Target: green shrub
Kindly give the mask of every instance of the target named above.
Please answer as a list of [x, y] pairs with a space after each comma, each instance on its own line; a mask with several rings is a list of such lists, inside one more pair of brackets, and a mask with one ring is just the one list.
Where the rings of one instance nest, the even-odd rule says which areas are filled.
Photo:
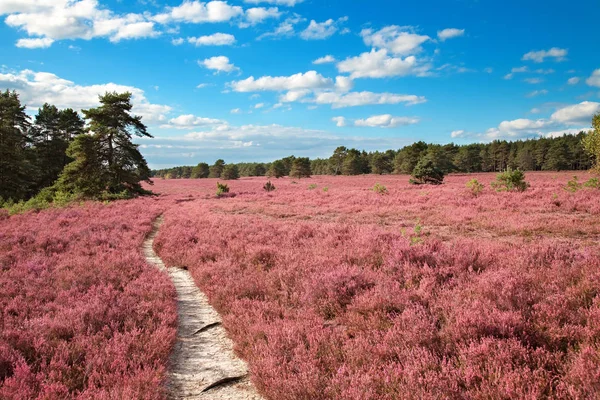
[[324, 187], [322, 188], [323, 192], [328, 192], [329, 188], [328, 187]]
[[584, 187], [594, 189], [600, 189], [600, 180], [597, 178], [592, 178], [590, 179], [584, 183]]
[[308, 190], [313, 190], [317, 188], [317, 185], [315, 184], [311, 184], [308, 186]]
[[437, 185], [442, 184], [445, 176], [444, 172], [439, 168], [431, 157], [426, 156], [421, 158], [415, 167], [412, 174], [412, 178], [409, 182], [412, 184], [432, 184]]
[[573, 176], [573, 178], [567, 182], [567, 185], [563, 188], [566, 190], [573, 193], [576, 192], [581, 189], [583, 185], [579, 183], [578, 178], [577, 176]]
[[263, 187], [264, 190], [268, 192], [270, 192], [276, 190], [276, 187], [270, 182], [272, 181], [267, 181], [267, 182]]
[[217, 183], [217, 190], [216, 194], [218, 197], [222, 196], [227, 193], [229, 193], [230, 190], [227, 184], [222, 184], [218, 182]]
[[466, 186], [470, 191], [473, 196], [477, 197], [482, 192], [485, 187], [484, 185], [477, 181], [477, 179], [473, 179], [468, 182], [467, 182]]
[[388, 194], [388, 192], [387, 188], [383, 185], [382, 184], [376, 183], [372, 189], [375, 193], [381, 194], [383, 195]]
[[497, 174], [496, 181], [492, 182], [491, 186], [497, 191], [514, 191], [523, 192], [529, 187], [529, 183], [526, 182], [524, 173], [520, 170], [507, 169], [507, 170], [501, 173]]

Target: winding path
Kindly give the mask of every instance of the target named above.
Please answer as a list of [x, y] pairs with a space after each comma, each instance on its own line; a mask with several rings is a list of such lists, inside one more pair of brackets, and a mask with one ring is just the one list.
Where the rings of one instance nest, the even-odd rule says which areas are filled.
[[178, 317], [177, 340], [169, 361], [167, 381], [167, 390], [169, 399], [262, 400], [249, 380], [247, 365], [234, 354], [231, 342], [221, 324], [220, 316], [208, 302], [207, 298], [197, 287], [188, 271], [181, 268], [167, 268], [153, 250], [154, 239], [163, 220], [162, 215], [154, 221], [153, 229], [143, 243], [143, 253], [148, 263], [168, 273], [177, 290], [177, 307]]

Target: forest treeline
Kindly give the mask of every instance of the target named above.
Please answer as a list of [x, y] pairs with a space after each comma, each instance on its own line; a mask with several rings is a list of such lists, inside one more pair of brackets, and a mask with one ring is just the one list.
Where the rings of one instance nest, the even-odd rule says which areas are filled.
[[[152, 171], [153, 176], [167, 179], [192, 178], [210, 178], [235, 179], [241, 176], [266, 176], [277, 177], [290, 175], [296, 177], [315, 175], [403, 174], [412, 174], [419, 161], [424, 158], [430, 159], [445, 174], [455, 172], [497, 172], [509, 169], [518, 169], [526, 171], [588, 170], [594, 165], [594, 158], [585, 150], [582, 140], [587, 134], [583, 131], [575, 135], [564, 135], [559, 137], [531, 139], [522, 141], [503, 141], [497, 140], [490, 143], [477, 143], [465, 145], [448, 144], [444, 145], [430, 144], [420, 141], [396, 150], [369, 152], [339, 146], [328, 159], [310, 159], [291, 156], [269, 163], [247, 163], [227, 164], [221, 159], [214, 164], [200, 163], [195, 166], [183, 166]], [[302, 173], [298, 173], [299, 159], [304, 166]]]
[[150, 171], [145, 160], [132, 140], [133, 135], [151, 137], [140, 117], [132, 115], [131, 93], [107, 93], [99, 97], [100, 106], [82, 111], [83, 117], [72, 108], [60, 109], [46, 102], [32, 119], [26, 112], [26, 107], [21, 102], [17, 91], [0, 91], [0, 207], [26, 201], [31, 202], [32, 209], [57, 201], [65, 202], [83, 199], [104, 199], [125, 198], [148, 193], [141, 185], [142, 180], [150, 183]]

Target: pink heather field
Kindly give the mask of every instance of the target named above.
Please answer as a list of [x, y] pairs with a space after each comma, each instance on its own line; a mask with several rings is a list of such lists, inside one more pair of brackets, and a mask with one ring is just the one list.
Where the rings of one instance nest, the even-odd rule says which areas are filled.
[[[591, 177], [586, 173], [526, 173], [530, 188], [522, 193], [496, 192], [489, 187], [496, 174], [449, 175], [442, 186], [410, 186], [406, 176], [315, 177], [301, 180], [273, 179], [276, 191], [263, 191], [266, 178], [246, 178], [227, 182], [232, 192], [218, 199], [215, 180], [156, 180], [151, 189], [161, 196], [105, 204], [93, 203], [0, 218], [0, 306], [0, 398], [12, 399], [164, 399], [162, 390], [176, 329], [175, 293], [168, 277], [145, 263], [140, 247], [158, 214], [165, 217], [153, 247], [168, 267], [186, 267], [219, 313], [238, 354], [249, 363], [251, 380], [266, 400], [318, 399], [599, 399], [600, 395], [600, 193], [592, 188], [570, 193], [563, 187], [576, 174], [581, 182]], [[486, 186], [480, 196], [474, 197], [464, 185], [474, 177]], [[371, 190], [376, 183], [386, 186], [387, 195]]]

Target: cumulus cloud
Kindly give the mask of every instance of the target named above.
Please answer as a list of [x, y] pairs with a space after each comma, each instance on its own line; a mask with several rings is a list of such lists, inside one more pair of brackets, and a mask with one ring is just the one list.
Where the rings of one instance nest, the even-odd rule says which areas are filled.
[[244, 3], [255, 4], [266, 3], [276, 5], [288, 6], [292, 7], [304, 1], [302, 0], [243, 0], [246, 2]]
[[229, 58], [225, 56], [216, 56], [200, 61], [198, 61], [199, 65], [211, 70], [219, 72], [230, 72], [235, 71], [240, 69], [230, 62]]
[[335, 122], [337, 127], [343, 127], [347, 126], [346, 118], [342, 116], [337, 116], [339, 117], [334, 117], [333, 116], [332, 121]]
[[413, 75], [420, 76], [427, 76], [431, 67], [429, 64], [423, 64], [419, 62], [415, 56], [409, 56], [405, 58], [390, 56], [387, 49], [376, 50], [374, 49], [369, 52], [363, 53], [358, 56], [349, 58], [336, 64], [340, 73], [350, 73], [352, 78], [378, 78]]
[[568, 53], [568, 50], [555, 47], [548, 50], [531, 51], [523, 55], [522, 60], [527, 61], [529, 60], [537, 63], [541, 63], [547, 58], [552, 58], [556, 61], [564, 61]]
[[548, 90], [544, 89], [540, 89], [542, 90], [535, 90], [527, 94], [526, 97], [532, 98], [537, 96], [544, 95], [548, 94]]
[[569, 78], [567, 82], [570, 85], [575, 85], [579, 83], [580, 79], [579, 77], [571, 77], [573, 78]]
[[324, 64], [329, 63], [333, 63], [337, 61], [332, 55], [326, 55], [326, 56], [319, 58], [313, 61], [312, 63], [316, 65]]
[[108, 92], [132, 92], [133, 113], [142, 116], [146, 124], [165, 122], [172, 108], [166, 105], [153, 104], [148, 101], [143, 90], [135, 87], [109, 83], [83, 86], [62, 78], [54, 74], [46, 72], [36, 72], [29, 70], [23, 70], [17, 73], [0, 73], [0, 87], [18, 91], [23, 102], [30, 108], [40, 107], [45, 103], [53, 104], [60, 108], [72, 108], [78, 110], [90, 108], [99, 106], [98, 96]]
[[244, 80], [230, 82], [229, 84], [232, 89], [237, 92], [272, 91], [286, 91], [304, 89], [332, 88], [334, 84], [331, 78], [326, 78], [315, 71], [307, 71], [309, 72], [295, 74], [291, 76], [280, 76], [276, 77], [268, 76], [264, 76], [256, 79], [252, 76]]
[[354, 121], [354, 126], [367, 127], [394, 128], [400, 126], [404, 126], [418, 123], [420, 119], [416, 117], [396, 117], [389, 114], [385, 114], [383, 115], [377, 115], [364, 119], [358, 119]]
[[181, 5], [174, 7], [169, 7], [166, 12], [154, 16], [153, 19], [162, 24], [173, 22], [192, 23], [209, 23], [226, 22], [231, 20], [244, 14], [243, 8], [239, 6], [231, 6], [225, 1], [211, 1], [207, 3], [196, 1], [185, 0]]
[[19, 39], [16, 43], [16, 47], [32, 49], [37, 48], [47, 48], [51, 46], [54, 40], [50, 38], [33, 38], [29, 39]]
[[551, 115], [551, 120], [569, 125], [586, 123], [589, 124], [593, 115], [600, 111], [600, 103], [596, 102], [585, 101], [580, 103], [561, 108]]
[[586, 79], [586, 82], [589, 86], [600, 87], [600, 69], [596, 69], [588, 79]]
[[422, 50], [421, 45], [431, 39], [429, 36], [415, 34], [410, 27], [401, 27], [393, 25], [382, 28], [378, 32], [371, 29], [362, 29], [361, 34], [365, 44], [374, 48], [385, 49], [396, 55], [403, 55], [416, 54]]
[[309, 26], [305, 30], [301, 32], [300, 37], [305, 40], [321, 40], [326, 39], [332, 36], [340, 29], [340, 25], [348, 20], [348, 17], [343, 17], [336, 20], [330, 19], [323, 22], [319, 23], [314, 20], [311, 20]]
[[340, 108], [369, 105], [396, 104], [404, 103], [407, 105], [413, 105], [426, 102], [426, 98], [422, 96], [387, 93], [376, 93], [365, 91], [361, 92], [352, 92], [343, 94], [335, 92], [329, 92], [317, 93], [312, 101], [313, 102], [320, 105], [330, 105], [335, 109]]
[[335, 89], [338, 91], [342, 92], [346, 92], [350, 91], [354, 87], [354, 83], [352, 79], [348, 77], [342, 76], [337, 76], [336, 78]]
[[215, 33], [215, 34], [197, 37], [191, 37], [187, 38], [188, 43], [193, 44], [196, 46], [222, 46], [233, 45], [236, 41], [235, 37], [231, 34], [219, 33]]
[[181, 115], [175, 118], [170, 119], [167, 124], [164, 124], [159, 127], [163, 128], [186, 129], [194, 129], [198, 127], [221, 125], [226, 124], [226, 122], [221, 120], [196, 116], [192, 114], [186, 115]]
[[276, 19], [280, 17], [281, 13], [277, 7], [266, 8], [262, 7], [258, 7], [256, 8], [251, 8], [246, 10], [245, 15], [245, 21], [239, 23], [240, 27], [246, 27], [255, 25], [261, 23], [270, 18]]
[[438, 38], [442, 41], [452, 38], [464, 36], [465, 31], [464, 29], [448, 28], [437, 32], [437, 34]]

